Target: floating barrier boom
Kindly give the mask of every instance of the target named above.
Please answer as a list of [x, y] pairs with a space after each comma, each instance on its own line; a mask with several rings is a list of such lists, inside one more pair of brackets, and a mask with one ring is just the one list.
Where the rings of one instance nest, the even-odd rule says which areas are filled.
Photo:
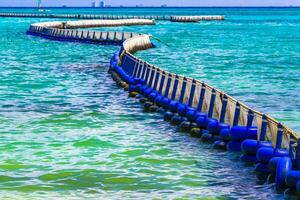
[[289, 187], [300, 192], [300, 157], [299, 136], [298, 134], [269, 116], [252, 109], [223, 92], [203, 82], [168, 72], [152, 65], [132, 55], [137, 51], [154, 47], [150, 41], [150, 37], [144, 36], [136, 36], [125, 41], [119, 53], [112, 57], [111, 63], [113, 74], [113, 78], [117, 81], [123, 81], [129, 85], [128, 90], [132, 93], [140, 93], [143, 97], [141, 102], [145, 102], [144, 107], [148, 110], [156, 111], [164, 113], [164, 119], [171, 121], [171, 123], [190, 129], [197, 126], [197, 128], [193, 130], [201, 136], [201, 140], [215, 143], [214, 148], [232, 151], [242, 151], [241, 160], [245, 162], [255, 164], [255, 171], [261, 174], [272, 174], [275, 178], [276, 189], [280, 189]]
[[85, 20], [73, 22], [45, 22], [32, 24], [27, 32], [27, 34], [39, 36], [50, 39], [77, 42], [93, 43], [97, 44], [116, 45], [121, 45], [125, 40], [141, 34], [130, 32], [97, 31], [89, 30], [79, 30], [74, 28], [80, 28], [103, 27], [122, 26], [145, 25], [153, 25], [156, 23], [152, 20], [138, 19], [129, 19], [127, 20]]
[[112, 56], [110, 63], [110, 71], [114, 80], [121, 86], [128, 90], [131, 96], [138, 96], [143, 103], [146, 110], [159, 112], [164, 114], [164, 119], [185, 129], [200, 137], [202, 141], [212, 142], [214, 148], [231, 151], [242, 152], [241, 160], [255, 165], [255, 171], [262, 174], [270, 174], [275, 176], [276, 189], [287, 188], [295, 189], [300, 193], [300, 138], [298, 134], [269, 116], [252, 109], [229, 95], [203, 82], [166, 71], [155, 66], [135, 56], [134, 52], [155, 48], [150, 35], [133, 33], [88, 31], [78, 30], [74, 28], [132, 25], [152, 25], [155, 21], [136, 19], [134, 20], [111, 20], [105, 21], [95, 20], [72, 22], [53, 22], [32, 24], [26, 33], [47, 38], [58, 40], [121, 45], [121, 49]]
[[219, 15], [201, 16], [153, 16], [147, 15], [143, 16], [139, 16], [117, 15], [101, 15], [79, 14], [53, 14], [21, 13], [0, 13], [0, 17], [11, 17], [42, 18], [60, 18], [81, 19], [100, 19], [104, 20], [113, 19], [147, 19], [160, 20], [178, 22], [196, 22], [206, 20], [204, 21], [213, 20], [224, 20], [224, 16]]
[[[140, 48], [141, 43], [146, 43], [143, 45], [147, 46], [149, 42], [141, 41], [139, 37], [135, 37], [124, 41], [123, 46], [124, 50], [122, 58], [130, 59], [136, 64], [130, 67], [134, 68], [140, 65], [147, 68], [150, 72], [148, 73], [159, 73], [159, 80], [154, 80], [159, 82], [162, 77], [166, 78], [171, 77], [171, 87], [167, 96], [171, 99], [173, 90], [172, 86], [177, 81], [176, 96], [173, 100], [178, 100], [179, 96], [183, 95], [182, 103], [188, 104], [190, 100], [192, 101], [191, 106], [195, 108], [198, 106], [200, 99], [200, 95], [199, 93], [203, 85], [204, 83], [205, 91], [205, 95], [204, 100], [201, 111], [208, 112], [212, 92], [214, 91], [215, 101], [213, 105], [213, 118], [220, 118], [223, 100], [226, 95], [227, 105], [223, 121], [225, 121], [230, 124], [231, 128], [234, 124], [234, 111], [239, 106], [240, 112], [238, 119], [238, 124], [242, 126], [247, 126], [249, 112], [253, 117], [251, 125], [258, 127], [258, 137], [260, 136], [262, 129], [261, 125], [263, 121], [263, 117], [267, 122], [267, 129], [262, 131], [266, 131], [266, 140], [271, 140], [275, 147], [277, 133], [280, 123], [273, 118], [269, 116], [257, 111], [250, 108], [244, 104], [238, 101], [234, 98], [215, 88], [203, 82], [185, 77], [165, 71], [154, 66], [134, 56], [135, 48]], [[286, 126], [281, 124], [283, 131], [283, 135], [282, 148], [289, 148], [290, 139], [298, 140], [299, 136], [298, 134], [290, 129]], [[185, 90], [185, 94], [181, 94], [181, 90], [184, 84]], [[135, 76], [135, 74], [129, 74], [138, 78], [142, 78], [142, 76]], [[192, 88], [197, 88], [193, 90], [195, 94], [190, 94]], [[156, 88], [152, 88], [155, 90], [159, 90], [159, 83]], [[123, 64], [126, 65], [126, 59]], [[198, 89], [199, 92], [195, 92]], [[152, 85], [147, 85], [150, 87]]]

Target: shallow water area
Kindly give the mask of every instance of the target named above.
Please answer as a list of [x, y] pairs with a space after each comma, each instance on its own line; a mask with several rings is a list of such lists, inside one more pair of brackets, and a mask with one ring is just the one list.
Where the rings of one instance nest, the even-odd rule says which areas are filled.
[[[127, 98], [127, 93], [118, 88], [107, 73], [110, 56], [120, 47], [58, 42], [25, 35], [30, 24], [39, 21], [51, 21], [60, 19], [38, 19], [0, 18], [0, 122], [1, 126], [0, 133], [0, 198], [22, 199], [92, 198], [126, 199], [143, 197], [169, 199], [177, 198], [198, 199], [283, 199], [284, 195], [275, 193], [272, 185], [260, 184], [253, 172], [253, 167], [246, 167], [239, 160], [239, 155], [217, 151], [171, 126], [163, 120], [160, 114], [144, 113], [141, 105], [134, 99]], [[300, 10], [294, 9], [280, 10], [196, 9], [159, 10], [160, 14], [226, 14], [226, 20], [218, 22], [202, 22], [194, 24], [159, 22], [154, 26], [106, 28], [101, 30], [125, 30], [152, 34], [170, 45], [169, 47], [157, 42], [158, 48], [139, 53], [139, 55], [152, 63], [170, 71], [201, 79], [219, 88], [259, 110], [268, 113], [299, 131], [299, 91], [299, 40], [297, 28], [300, 23]], [[120, 9], [118, 13], [158, 14], [156, 9]], [[82, 9], [53, 10], [54, 13], [70, 13], [83, 12]], [[115, 13], [115, 8], [104, 12]], [[86, 13], [97, 11], [86, 9]]]

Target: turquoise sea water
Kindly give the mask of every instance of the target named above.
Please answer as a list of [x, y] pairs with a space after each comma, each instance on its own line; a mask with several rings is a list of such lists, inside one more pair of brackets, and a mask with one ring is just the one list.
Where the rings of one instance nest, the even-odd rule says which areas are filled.
[[[54, 20], [52, 19], [0, 18], [0, 187], [0, 199], [11, 199], [57, 199], [68, 198], [72, 199], [91, 198], [126, 199], [143, 197], [148, 199], [157, 198], [167, 199], [180, 198], [194, 199], [198, 198], [233, 199], [283, 199], [284, 195], [275, 193], [272, 185], [260, 183], [252, 172], [253, 167], [245, 167], [239, 160], [238, 155], [215, 151], [198, 140], [176, 130], [176, 128], [164, 122], [159, 114], [142, 113], [142, 106], [133, 99], [129, 99], [124, 91], [117, 88], [107, 73], [110, 56], [120, 47], [57, 42], [24, 35], [31, 22]], [[129, 8], [119, 9], [112, 9], [103, 10], [81, 9], [50, 9], [54, 13], [80, 13], [148, 15], [221, 14], [226, 16], [226, 21], [203, 22], [192, 24], [158, 22], [155, 26], [121, 27], [110, 29], [150, 33], [169, 44], [169, 47], [157, 42], [158, 48], [137, 54], [150, 62], [170, 71], [200, 79], [230, 94], [254, 108], [271, 115], [300, 132], [300, 103], [300, 44], [300, 8], [282, 9], [275, 8], [265, 9], [210, 8], [134, 9]], [[31, 9], [0, 9], [0, 12], [31, 12]]]

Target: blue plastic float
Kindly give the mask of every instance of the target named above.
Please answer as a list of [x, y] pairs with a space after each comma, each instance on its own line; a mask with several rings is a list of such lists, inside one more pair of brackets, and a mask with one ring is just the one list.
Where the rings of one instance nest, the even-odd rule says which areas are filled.
[[[240, 106], [238, 101], [235, 109], [233, 126], [232, 127], [227, 123], [225, 123], [225, 115], [227, 103], [227, 95], [223, 94], [221, 113], [219, 119], [212, 118], [212, 114], [214, 107], [215, 95], [214, 88], [212, 91], [208, 113], [202, 112], [202, 107], [204, 99], [206, 84], [202, 83], [200, 94], [199, 102], [197, 107], [192, 107], [191, 99], [187, 104], [183, 103], [183, 95], [185, 91], [185, 85], [181, 89], [179, 101], [174, 98], [177, 92], [178, 80], [174, 82], [171, 98], [162, 93], [162, 85], [166, 84], [167, 89], [166, 94], [168, 94], [171, 83], [171, 76], [170, 74], [162, 80], [158, 91], [146, 85], [146, 81], [139, 79], [133, 81], [123, 80], [128, 83], [131, 82], [134, 89], [129, 91], [139, 92], [145, 100], [144, 104], [150, 106], [156, 105], [155, 111], [163, 112], [165, 121], [172, 121], [170, 123], [190, 128], [196, 127], [202, 130], [199, 132], [202, 141], [213, 142], [213, 147], [219, 149], [225, 149], [236, 152], [242, 151], [241, 160], [247, 163], [255, 164], [255, 171], [259, 173], [271, 174], [275, 174], [275, 186], [277, 190], [288, 188], [293, 189], [300, 192], [300, 171], [295, 170], [295, 159], [291, 159], [291, 154], [289, 150], [281, 148], [282, 138], [282, 126], [279, 122], [275, 148], [274, 149], [271, 142], [266, 140], [267, 122], [266, 115], [263, 115], [262, 120], [260, 135], [258, 140], [258, 130], [256, 126], [253, 126], [253, 111], [249, 109], [246, 126], [239, 126]], [[119, 66], [114, 62], [112, 67], [119, 76], [124, 78], [124, 70], [120, 74], [120, 69], [125, 68], [124, 65]], [[195, 87], [191, 87], [191, 94], [190, 99], [194, 96]], [[158, 76], [154, 77], [154, 72], [150, 76], [150, 81], [155, 79], [158, 80]], [[135, 79], [129, 75], [128, 79]], [[152, 85], [153, 81], [148, 84]], [[296, 152], [300, 152], [298, 148]]]

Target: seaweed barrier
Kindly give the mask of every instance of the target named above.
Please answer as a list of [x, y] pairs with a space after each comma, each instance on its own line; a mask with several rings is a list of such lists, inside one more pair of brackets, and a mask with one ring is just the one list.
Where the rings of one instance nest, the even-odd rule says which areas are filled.
[[125, 90], [129, 92], [129, 96], [138, 99], [143, 105], [147, 112], [160, 112], [164, 119], [179, 127], [183, 130], [189, 132], [192, 136], [199, 137], [201, 141], [211, 143], [213, 148], [228, 151], [241, 153], [240, 159], [248, 164], [252, 164], [257, 175], [270, 183], [274, 183], [277, 190], [295, 191], [300, 193], [300, 154], [299, 135], [288, 127], [267, 115], [252, 109], [229, 95], [199, 80], [193, 79], [169, 72], [150, 64], [134, 55], [134, 52], [155, 48], [150, 35], [118, 32], [83, 31], [74, 28], [131, 25], [154, 25], [154, 20], [136, 19], [134, 20], [119, 20], [111, 21], [95, 20], [72, 22], [51, 22], [32, 24], [27, 32], [29, 34], [57, 40], [120, 45], [122, 47], [111, 58], [109, 72], [116, 83]]
[[75, 42], [79, 42], [99, 44], [108, 45], [121, 45], [125, 40], [141, 34], [130, 32], [120, 32], [104, 31], [82, 30], [74, 29], [78, 28], [105, 27], [120, 26], [147, 25], [153, 25], [156, 23], [152, 20], [142, 19], [129, 19], [125, 20], [86, 20], [71, 22], [45, 22], [32, 24], [26, 34], [33, 35], [43, 37], [49, 39], [64, 41]]
[[194, 22], [203, 21], [220, 20], [224, 20], [224, 16], [219, 15], [199, 16], [167, 16], [161, 15], [157, 16], [149, 15], [141, 16], [119, 15], [102, 15], [80, 14], [51, 14], [31, 13], [0, 13], [0, 17], [13, 17], [34, 18], [61, 18], [82, 19], [100, 19], [104, 20], [113, 19], [111, 20], [118, 19], [147, 19], [160, 20], [178, 22]]

